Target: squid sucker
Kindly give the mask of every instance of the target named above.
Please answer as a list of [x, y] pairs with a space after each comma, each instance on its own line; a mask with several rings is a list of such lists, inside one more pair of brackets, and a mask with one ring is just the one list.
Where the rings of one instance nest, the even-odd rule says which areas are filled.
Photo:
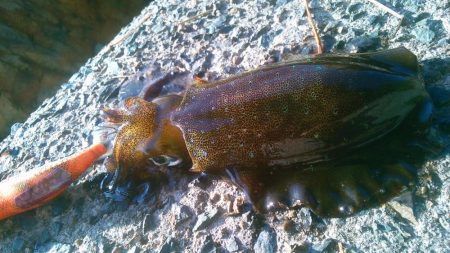
[[[102, 184], [113, 198], [123, 199], [129, 182], [155, 182], [170, 172], [204, 173], [222, 176], [242, 189], [257, 211], [288, 207], [308, 206], [314, 212], [322, 216], [347, 216], [385, 202], [411, 186], [416, 176], [416, 170], [425, 160], [425, 152], [413, 144], [425, 133], [431, 117], [432, 104], [419, 73], [417, 58], [411, 51], [401, 47], [372, 53], [352, 54], [321, 54], [297, 60], [268, 65], [252, 71], [213, 82], [195, 78], [185, 91], [161, 95], [162, 86], [176, 81], [187, 82], [183, 73], [170, 74], [147, 83], [138, 96], [125, 98], [120, 109], [104, 109], [105, 120], [117, 127], [111, 155], [104, 160], [110, 175]], [[5, 193], [6, 182], [0, 182], [0, 193], [8, 199], [0, 200], [0, 220], [21, 211], [28, 210], [46, 202], [63, 188], [58, 187], [28, 201], [26, 195], [33, 189], [49, 189], [48, 181], [67, 187], [75, 179], [54, 165], [52, 172], [40, 177], [57, 178], [53, 180], [30, 179], [25, 190]], [[107, 151], [104, 145], [91, 159], [97, 159]]]

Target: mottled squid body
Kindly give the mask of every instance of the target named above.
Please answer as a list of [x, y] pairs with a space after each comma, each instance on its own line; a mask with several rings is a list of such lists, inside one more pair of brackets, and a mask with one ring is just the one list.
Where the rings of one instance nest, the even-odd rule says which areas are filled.
[[[369, 158], [371, 154], [361, 151], [362, 158], [344, 159], [350, 155], [372, 145], [408, 121], [411, 134], [427, 124], [431, 113], [431, 103], [418, 72], [417, 57], [404, 47], [371, 53], [334, 55], [322, 54], [299, 60], [271, 65], [222, 80], [210, 83], [197, 79], [184, 93], [159, 96], [158, 92], [147, 92], [145, 98], [134, 97], [126, 99], [124, 108], [113, 110], [105, 110], [108, 120], [121, 126], [115, 141], [110, 169], [120, 168], [119, 184], [131, 179], [150, 179], [159, 172], [158, 168], [170, 167], [171, 162], [177, 161], [177, 165], [194, 172], [203, 172], [228, 175], [232, 181], [245, 190], [250, 199], [258, 208], [267, 204], [265, 198], [269, 195], [287, 195], [293, 192], [299, 198], [291, 201], [306, 204], [327, 215], [348, 215], [372, 203], [385, 201], [389, 197], [373, 192], [398, 192], [401, 188], [387, 179], [374, 183], [370, 172], [379, 171], [384, 178], [389, 171], [398, 173], [389, 178], [402, 178], [401, 183], [409, 182], [415, 173], [403, 171], [400, 160], [412, 155], [400, 151], [401, 155], [389, 159]], [[352, 183], [342, 183], [342, 189], [337, 190], [347, 202], [348, 208], [342, 208], [319, 196], [330, 194], [318, 190], [319, 185], [333, 185], [333, 177], [325, 179], [326, 175], [319, 176], [318, 168], [326, 168], [329, 175], [342, 173], [352, 175], [352, 179], [341, 179]], [[314, 165], [312, 177], [324, 178], [316, 181], [317, 185], [298, 184], [311, 170]], [[149, 90], [160, 90], [161, 81], [157, 81], [149, 86]], [[380, 148], [379, 156], [386, 157], [393, 153], [386, 148], [387, 155]], [[407, 145], [402, 133], [402, 142], [397, 141], [397, 146]], [[360, 185], [355, 184], [358, 175], [362, 181]], [[373, 165], [372, 160], [384, 161]], [[340, 213], [339, 208], [348, 210]], [[376, 168], [371, 170], [366, 164]]]
[[212, 171], [232, 168], [237, 170], [255, 168], [279, 167], [315, 163], [327, 160], [343, 151], [364, 145], [382, 137], [394, 129], [419, 105], [428, 99], [428, 95], [417, 73], [417, 61], [415, 56], [403, 47], [374, 53], [346, 55], [321, 55], [302, 60], [269, 66], [234, 77], [209, 84], [195, 85], [187, 90], [180, 105], [172, 114], [171, 121], [182, 130], [186, 145], [193, 162], [193, 171]]

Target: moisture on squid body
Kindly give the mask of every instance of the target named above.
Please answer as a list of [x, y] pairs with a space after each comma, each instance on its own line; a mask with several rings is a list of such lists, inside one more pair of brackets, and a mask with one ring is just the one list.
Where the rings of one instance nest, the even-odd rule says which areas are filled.
[[337, 55], [321, 55], [295, 61], [272, 65], [226, 79], [210, 83], [196, 81], [184, 93], [157, 97], [148, 102], [138, 98], [127, 98], [125, 109], [107, 113], [112, 120], [123, 124], [116, 138], [114, 146], [114, 164], [139, 176], [150, 171], [142, 168], [150, 158], [157, 165], [156, 158], [172, 158], [190, 171], [225, 175], [244, 190], [258, 210], [280, 206], [307, 205], [318, 214], [326, 216], [345, 216], [365, 208], [384, 202], [409, 186], [414, 180], [416, 169], [424, 160], [423, 151], [417, 149], [413, 144], [427, 124], [431, 113], [431, 102], [418, 73], [418, 66], [416, 56], [403, 47], [374, 53]]

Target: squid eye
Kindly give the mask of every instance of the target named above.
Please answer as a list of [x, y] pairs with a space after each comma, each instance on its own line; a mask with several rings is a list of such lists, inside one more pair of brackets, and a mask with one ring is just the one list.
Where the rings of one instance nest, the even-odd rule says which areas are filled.
[[161, 155], [155, 157], [149, 158], [155, 165], [160, 166], [174, 166], [179, 164], [183, 161], [179, 158], [166, 155]]

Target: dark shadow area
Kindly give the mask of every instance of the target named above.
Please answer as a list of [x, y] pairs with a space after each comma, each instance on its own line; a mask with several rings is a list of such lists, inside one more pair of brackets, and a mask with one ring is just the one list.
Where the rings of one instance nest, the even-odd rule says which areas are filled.
[[443, 131], [450, 132], [450, 58], [444, 58], [442, 59], [432, 59], [426, 60], [422, 62], [423, 74], [424, 81], [426, 85], [426, 88], [432, 99], [435, 107], [434, 114], [434, 121]]
[[62, 0], [52, 1], [1, 1], [0, 6], [0, 74], [1, 78], [0, 87], [0, 140], [10, 133], [10, 126], [15, 122], [22, 122], [31, 111], [47, 97], [48, 97], [82, 65], [88, 58], [93, 56], [118, 33], [119, 29], [131, 21], [150, 1], [135, 0], [129, 1], [116, 0], [110, 1], [87, 0], [75, 1], [66, 1]]

